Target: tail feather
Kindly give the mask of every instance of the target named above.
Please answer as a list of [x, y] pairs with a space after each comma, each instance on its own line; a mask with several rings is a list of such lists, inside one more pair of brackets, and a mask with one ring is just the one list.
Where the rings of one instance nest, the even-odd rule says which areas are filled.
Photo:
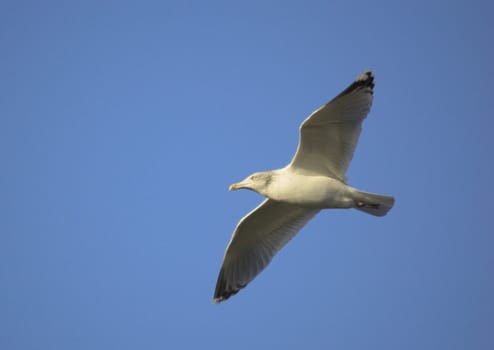
[[359, 210], [375, 216], [385, 216], [389, 210], [393, 207], [394, 203], [394, 198], [395, 197], [355, 190], [355, 199], [356, 201], [355, 208]]

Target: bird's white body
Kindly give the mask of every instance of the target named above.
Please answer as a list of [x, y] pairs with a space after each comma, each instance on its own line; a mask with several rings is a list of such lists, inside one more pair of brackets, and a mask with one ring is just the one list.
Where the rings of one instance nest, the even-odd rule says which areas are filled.
[[303, 207], [310, 208], [324, 209], [337, 208], [350, 208], [355, 207], [356, 200], [353, 188], [336, 179], [330, 177], [317, 175], [307, 175], [292, 171], [290, 166], [282, 169], [274, 171], [272, 184], [267, 188], [265, 193], [260, 193], [273, 200], [284, 202]]

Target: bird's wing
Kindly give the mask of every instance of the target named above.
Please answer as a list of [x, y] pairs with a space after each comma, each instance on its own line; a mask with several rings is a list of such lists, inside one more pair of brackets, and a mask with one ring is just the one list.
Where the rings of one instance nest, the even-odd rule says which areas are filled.
[[373, 98], [374, 77], [371, 71], [364, 71], [355, 81], [335, 98], [312, 113], [300, 126], [300, 139], [297, 151], [289, 166], [295, 171], [304, 173], [330, 176], [340, 180], [346, 182], [345, 174], [351, 160], [360, 135], [362, 122], [369, 113]]
[[244, 287], [258, 275], [270, 262], [273, 257], [290, 239], [294, 237], [305, 224], [320, 211], [319, 210], [300, 207], [267, 199], [239, 221], [226, 250], [217, 282], [213, 301], [217, 303], [227, 299]]

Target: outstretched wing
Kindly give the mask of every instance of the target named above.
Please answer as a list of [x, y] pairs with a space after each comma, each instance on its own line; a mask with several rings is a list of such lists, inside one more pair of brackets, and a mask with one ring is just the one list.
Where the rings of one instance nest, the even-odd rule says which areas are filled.
[[275, 254], [288, 243], [310, 219], [317, 214], [319, 210], [304, 208], [267, 199], [239, 221], [226, 250], [217, 282], [213, 301], [217, 303], [227, 299], [244, 287], [251, 281], [268, 265]]
[[374, 77], [371, 71], [364, 71], [355, 81], [335, 98], [311, 114], [300, 126], [300, 139], [297, 151], [289, 166], [295, 171], [303, 173], [330, 176], [346, 183], [346, 172], [351, 160], [360, 135], [362, 122], [369, 113], [373, 98]]

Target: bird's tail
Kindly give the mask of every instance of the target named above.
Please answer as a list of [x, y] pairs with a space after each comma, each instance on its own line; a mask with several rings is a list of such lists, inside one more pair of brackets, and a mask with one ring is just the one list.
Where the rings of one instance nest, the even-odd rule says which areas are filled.
[[375, 216], [382, 216], [386, 215], [389, 210], [393, 207], [395, 201], [393, 197], [384, 195], [365, 192], [363, 191], [355, 190], [355, 208], [359, 210]]

